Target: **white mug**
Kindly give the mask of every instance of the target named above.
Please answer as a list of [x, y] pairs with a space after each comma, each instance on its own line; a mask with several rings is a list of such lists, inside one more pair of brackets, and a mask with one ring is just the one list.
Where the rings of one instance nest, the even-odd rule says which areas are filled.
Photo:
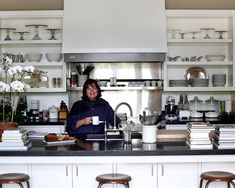
[[92, 119], [92, 124], [95, 125], [99, 125], [99, 116], [93, 116]]

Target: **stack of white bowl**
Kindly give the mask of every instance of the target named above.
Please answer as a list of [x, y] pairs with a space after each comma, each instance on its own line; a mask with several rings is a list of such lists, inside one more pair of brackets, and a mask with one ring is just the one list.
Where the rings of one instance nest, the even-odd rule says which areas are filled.
[[188, 80], [169, 80], [169, 86], [172, 87], [187, 87], [188, 85]]
[[190, 81], [190, 85], [193, 87], [208, 87], [209, 85], [209, 79], [199, 78], [191, 78]]
[[212, 82], [213, 86], [217, 87], [221, 87], [225, 86], [226, 82], [226, 74], [213, 74], [212, 77]]

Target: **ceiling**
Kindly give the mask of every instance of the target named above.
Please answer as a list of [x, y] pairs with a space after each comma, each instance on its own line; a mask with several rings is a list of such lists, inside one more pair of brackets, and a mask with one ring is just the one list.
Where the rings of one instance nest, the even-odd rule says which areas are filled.
[[[63, 4], [64, 0], [50, 0], [46, 1], [30, 0], [0, 0], [0, 11], [15, 10], [63, 10]], [[235, 9], [235, 0], [196, 0], [198, 1], [192, 0], [165, 0], [167, 9]]]

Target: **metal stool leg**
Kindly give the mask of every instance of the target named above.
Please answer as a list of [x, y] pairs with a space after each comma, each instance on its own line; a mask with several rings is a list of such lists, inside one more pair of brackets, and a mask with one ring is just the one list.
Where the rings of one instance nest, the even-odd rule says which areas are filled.
[[202, 188], [203, 180], [203, 179], [200, 180], [200, 184], [199, 188]]
[[102, 188], [100, 187], [104, 184], [100, 183], [99, 184], [97, 188]]
[[0, 184], [0, 188], [2, 188], [2, 184]]
[[129, 188], [129, 183], [125, 183], [127, 184], [124, 184], [125, 188]]
[[18, 183], [18, 185], [22, 188], [24, 188], [22, 184], [23, 183]]
[[235, 188], [235, 183], [232, 181], [229, 182], [232, 184], [233, 188]]
[[209, 188], [208, 187], [211, 182], [212, 181], [207, 181], [206, 186], [205, 184], [205, 188]]
[[230, 182], [227, 182], [227, 187], [230, 188]]
[[30, 187], [29, 181], [26, 181], [27, 185], [27, 188], [31, 188]]

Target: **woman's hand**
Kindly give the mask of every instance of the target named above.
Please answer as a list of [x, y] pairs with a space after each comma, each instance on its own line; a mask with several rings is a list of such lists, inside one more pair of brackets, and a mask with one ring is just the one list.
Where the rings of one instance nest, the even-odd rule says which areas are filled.
[[88, 125], [92, 123], [92, 117], [87, 117], [83, 119], [77, 121], [76, 126], [78, 128], [84, 125]]

